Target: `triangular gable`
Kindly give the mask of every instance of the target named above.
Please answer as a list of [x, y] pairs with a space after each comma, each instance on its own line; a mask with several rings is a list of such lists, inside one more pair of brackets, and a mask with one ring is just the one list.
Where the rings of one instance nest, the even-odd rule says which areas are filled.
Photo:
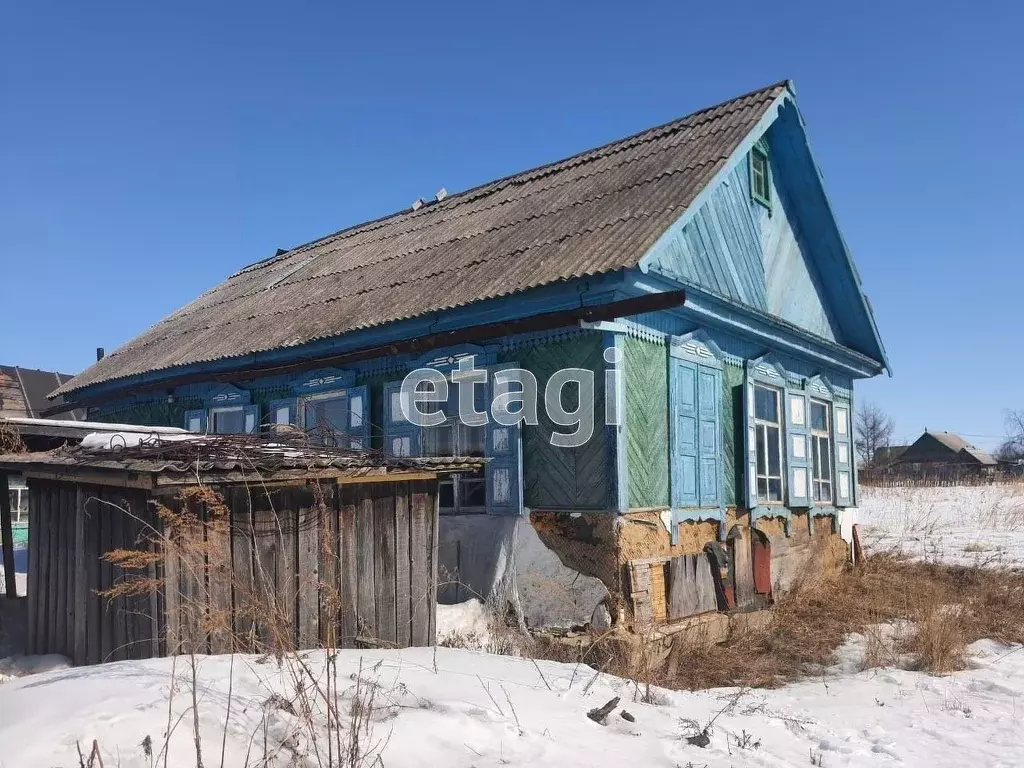
[[[821, 177], [809, 149], [805, 129], [791, 92], [784, 93], [738, 147], [708, 186], [644, 256], [641, 267], [797, 326], [829, 342], [840, 343], [889, 367], [869, 303], [825, 193]], [[750, 151], [758, 143], [767, 149], [771, 170], [771, 209], [752, 195]]]

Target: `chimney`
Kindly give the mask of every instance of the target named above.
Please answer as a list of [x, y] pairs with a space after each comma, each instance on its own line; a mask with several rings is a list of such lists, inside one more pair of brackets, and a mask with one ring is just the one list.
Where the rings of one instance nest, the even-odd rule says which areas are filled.
[[96, 347], [96, 361], [99, 361], [103, 359], [105, 355], [105, 351], [103, 347]]

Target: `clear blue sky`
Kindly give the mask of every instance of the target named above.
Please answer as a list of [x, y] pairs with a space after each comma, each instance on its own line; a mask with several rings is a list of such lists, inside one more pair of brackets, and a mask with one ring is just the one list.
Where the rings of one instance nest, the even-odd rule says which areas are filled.
[[115, 2], [10, 2], [0, 10], [0, 279], [3, 290], [2, 362], [76, 373], [91, 362], [96, 345], [113, 349], [243, 265], [353, 223], [393, 211], [442, 187], [457, 190], [622, 136], [776, 80], [792, 78], [834, 206], [869, 293], [897, 376], [863, 384], [860, 397], [878, 401], [897, 419], [897, 438], [931, 427], [961, 432], [990, 447], [1003, 432], [1002, 409], [1024, 406], [1022, 338], [1024, 127], [1024, 12], [1009, 3], [828, 3], [548, 2], [416, 4]]

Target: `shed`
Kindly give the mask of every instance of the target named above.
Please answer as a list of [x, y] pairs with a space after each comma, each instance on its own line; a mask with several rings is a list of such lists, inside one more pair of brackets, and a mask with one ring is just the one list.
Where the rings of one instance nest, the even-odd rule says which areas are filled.
[[[401, 647], [431, 645], [435, 637], [436, 594], [437, 492], [439, 475], [479, 469], [480, 460], [387, 458], [375, 453], [332, 449], [275, 438], [209, 436], [173, 441], [156, 439], [118, 450], [81, 445], [48, 452], [0, 455], [0, 477], [13, 471], [27, 478], [33, 522], [29, 545], [28, 594], [28, 653], [61, 653], [82, 664], [184, 653], [260, 652], [321, 647]], [[117, 549], [126, 553], [114, 563], [104, 555]]]

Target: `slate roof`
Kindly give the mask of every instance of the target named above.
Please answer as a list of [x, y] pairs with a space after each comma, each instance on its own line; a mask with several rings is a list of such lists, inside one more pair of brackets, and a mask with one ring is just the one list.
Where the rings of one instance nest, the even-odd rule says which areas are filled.
[[[56, 388], [69, 382], [73, 377], [67, 374], [8, 365], [0, 365], [0, 416], [9, 417], [36, 417], [44, 410], [60, 402], [52, 403], [47, 400], [47, 395]], [[62, 413], [59, 417], [75, 420], [85, 419], [85, 414], [81, 409]]]
[[411, 209], [346, 229], [245, 268], [104, 358], [58, 390], [59, 394], [135, 374], [295, 345], [507, 295], [559, 281], [633, 267], [703, 189], [776, 98], [790, 86], [781, 82], [604, 146], [450, 196], [416, 210]]

